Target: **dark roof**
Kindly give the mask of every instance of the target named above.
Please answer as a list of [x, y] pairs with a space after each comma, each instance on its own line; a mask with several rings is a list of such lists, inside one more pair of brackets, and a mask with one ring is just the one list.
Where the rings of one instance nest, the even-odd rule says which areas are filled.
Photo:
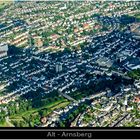
[[139, 94], [134, 97], [139, 98], [140, 98], [140, 94]]

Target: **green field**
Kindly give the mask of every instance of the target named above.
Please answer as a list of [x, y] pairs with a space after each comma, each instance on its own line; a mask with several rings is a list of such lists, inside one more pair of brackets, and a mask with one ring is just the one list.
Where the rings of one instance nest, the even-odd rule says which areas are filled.
[[[31, 116], [35, 116], [37, 120], [39, 120], [41, 119], [37, 117], [39, 113], [39, 111], [47, 110], [45, 116], [47, 116], [51, 113], [56, 109], [63, 108], [67, 106], [70, 102], [68, 100], [64, 99], [54, 102], [48, 104], [42, 107], [32, 109], [18, 114], [12, 115], [14, 116], [10, 116], [10, 121], [12, 122], [14, 121], [19, 122], [24, 121], [24, 118], [29, 118]], [[9, 126], [5, 123], [1, 126], [5, 127], [3, 126]]]
[[64, 100], [62, 100], [50, 103], [51, 104], [47, 104], [47, 105], [36, 109], [32, 109], [28, 111], [24, 112], [20, 114], [15, 115], [10, 117], [11, 119], [15, 118], [13, 119], [18, 118], [18, 119], [21, 118], [23, 116], [34, 114], [41, 110], [47, 109], [48, 110], [48, 114], [45, 115], [47, 115], [53, 111], [53, 110], [67, 106], [69, 104], [69, 100], [68, 102], [65, 98]]

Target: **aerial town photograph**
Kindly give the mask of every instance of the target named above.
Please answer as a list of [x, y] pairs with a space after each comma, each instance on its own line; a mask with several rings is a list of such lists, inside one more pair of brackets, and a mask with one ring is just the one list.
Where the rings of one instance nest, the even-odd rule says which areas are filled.
[[122, 1], [94, 0], [73, 0], [45, 1], [2, 0], [0, 2], [0, 127], [44, 127], [48, 128], [95, 127], [140, 127], [140, 38], [140, 1], [132, 1], [128, 0]]

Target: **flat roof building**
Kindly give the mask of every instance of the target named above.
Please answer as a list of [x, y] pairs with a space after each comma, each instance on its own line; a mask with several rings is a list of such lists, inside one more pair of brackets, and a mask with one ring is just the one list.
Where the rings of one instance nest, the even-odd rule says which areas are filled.
[[1, 43], [0, 46], [0, 57], [2, 57], [7, 56], [8, 46], [7, 44], [3, 43]]

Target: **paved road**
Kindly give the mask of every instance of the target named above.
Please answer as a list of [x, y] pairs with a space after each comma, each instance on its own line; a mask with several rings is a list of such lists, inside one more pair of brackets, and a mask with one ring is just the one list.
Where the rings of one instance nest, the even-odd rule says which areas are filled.
[[61, 95], [69, 100], [77, 102], [75, 99], [66, 94], [60, 93]]
[[131, 79], [131, 78], [122, 73], [114, 71], [112, 71], [112, 73], [117, 74], [120, 76], [121, 76], [126, 79]]
[[117, 127], [128, 115], [128, 113], [125, 115], [118, 121], [114, 124], [113, 125], [112, 127]]
[[9, 127], [15, 127], [10, 121], [9, 117], [6, 117], [6, 123], [7, 123]]

